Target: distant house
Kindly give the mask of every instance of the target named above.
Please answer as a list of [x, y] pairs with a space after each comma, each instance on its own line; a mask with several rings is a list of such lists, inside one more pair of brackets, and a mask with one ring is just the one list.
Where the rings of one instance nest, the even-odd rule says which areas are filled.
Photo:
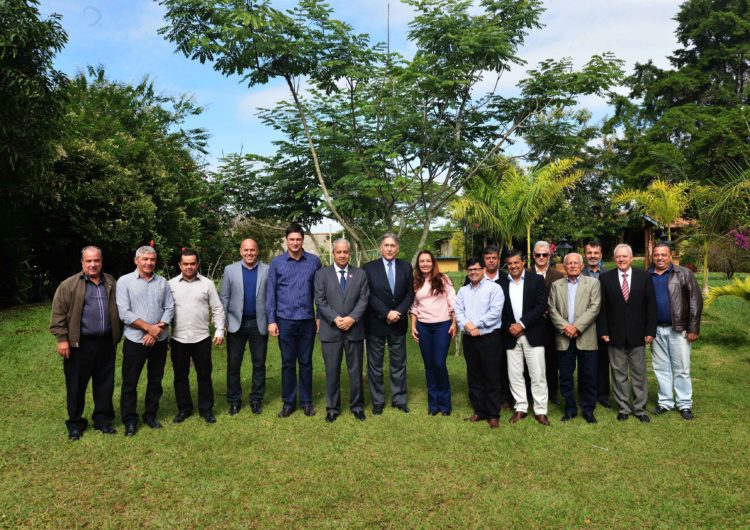
[[458, 272], [460, 269], [460, 259], [453, 247], [453, 236], [439, 239], [434, 242], [435, 247], [435, 257], [441, 272]]

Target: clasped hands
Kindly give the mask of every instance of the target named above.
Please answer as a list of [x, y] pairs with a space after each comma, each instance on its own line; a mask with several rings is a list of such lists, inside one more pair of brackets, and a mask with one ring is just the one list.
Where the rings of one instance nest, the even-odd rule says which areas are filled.
[[577, 338], [580, 334], [580, 330], [576, 326], [572, 324], [568, 324], [561, 330], [562, 334], [569, 338], [569, 339], [573, 339]]
[[156, 324], [146, 324], [144, 331], [146, 333], [143, 338], [143, 345], [147, 347], [151, 347], [155, 345], [157, 341], [167, 326], [167, 324], [163, 322], [159, 322]]
[[347, 331], [355, 324], [355, 320], [349, 316], [344, 317], [338, 316], [334, 319], [334, 323], [339, 330], [343, 331]]

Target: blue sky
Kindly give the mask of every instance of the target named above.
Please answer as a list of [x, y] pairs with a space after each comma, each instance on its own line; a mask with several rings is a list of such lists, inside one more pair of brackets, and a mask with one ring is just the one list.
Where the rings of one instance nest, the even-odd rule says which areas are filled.
[[[134, 84], [149, 75], [159, 91], [168, 94], [189, 94], [206, 110], [188, 125], [205, 127], [211, 133], [208, 162], [212, 164], [223, 154], [240, 151], [267, 154], [272, 152], [273, 131], [263, 126], [255, 115], [255, 108], [272, 104], [287, 96], [286, 88], [277, 82], [249, 89], [236, 78], [227, 78], [216, 72], [207, 64], [203, 65], [174, 53], [172, 44], [157, 35], [157, 29], [162, 26], [164, 9], [155, 2], [139, 0], [42, 0], [40, 8], [43, 15], [59, 13], [69, 37], [68, 45], [56, 60], [56, 66], [70, 76], [90, 65], [103, 65], [109, 78]], [[626, 62], [628, 70], [636, 63], [653, 59], [657, 65], [668, 67], [666, 57], [678, 46], [674, 37], [676, 25], [673, 19], [681, 2], [674, 0], [556, 0], [545, 3], [547, 10], [542, 18], [545, 28], [532, 32], [520, 53], [530, 66], [546, 58], [571, 57], [576, 65], [582, 65], [592, 54], [611, 51]], [[334, 0], [329, 3], [335, 10], [335, 16], [350, 23], [357, 31], [370, 33], [376, 40], [386, 39], [388, 0]], [[411, 17], [410, 8], [396, 1], [390, 1], [391, 48], [410, 56], [410, 44], [406, 41], [407, 25]], [[511, 92], [515, 84], [523, 75], [524, 68], [518, 68], [504, 76], [501, 86], [503, 92]], [[608, 112], [606, 104], [594, 97], [581, 102], [599, 118]], [[290, 0], [275, 2], [280, 7], [293, 5]]]

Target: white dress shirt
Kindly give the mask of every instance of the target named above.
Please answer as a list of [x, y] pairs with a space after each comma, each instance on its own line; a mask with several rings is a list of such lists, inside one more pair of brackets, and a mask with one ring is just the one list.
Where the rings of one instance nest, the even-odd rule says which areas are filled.
[[525, 270], [517, 283], [510, 274], [508, 275], [509, 283], [509, 296], [514, 317], [516, 322], [520, 324], [525, 328], [521, 320], [523, 313], [523, 294], [525, 275]]
[[191, 281], [186, 281], [181, 274], [168, 281], [175, 306], [175, 312], [172, 338], [180, 343], [191, 344], [202, 341], [210, 336], [209, 327], [209, 313], [211, 314], [215, 328], [215, 337], [224, 337], [224, 329], [225, 317], [222, 305], [215, 286], [211, 280], [199, 274]]

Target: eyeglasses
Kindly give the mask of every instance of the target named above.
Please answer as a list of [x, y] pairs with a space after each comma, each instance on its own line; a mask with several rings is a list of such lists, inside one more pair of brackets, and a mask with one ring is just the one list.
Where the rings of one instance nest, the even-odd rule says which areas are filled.
[[548, 257], [551, 255], [548, 253], [537, 253], [533, 255], [536, 257]]
[[467, 272], [481, 272], [482, 268], [470, 268], [465, 270], [467, 270]]

